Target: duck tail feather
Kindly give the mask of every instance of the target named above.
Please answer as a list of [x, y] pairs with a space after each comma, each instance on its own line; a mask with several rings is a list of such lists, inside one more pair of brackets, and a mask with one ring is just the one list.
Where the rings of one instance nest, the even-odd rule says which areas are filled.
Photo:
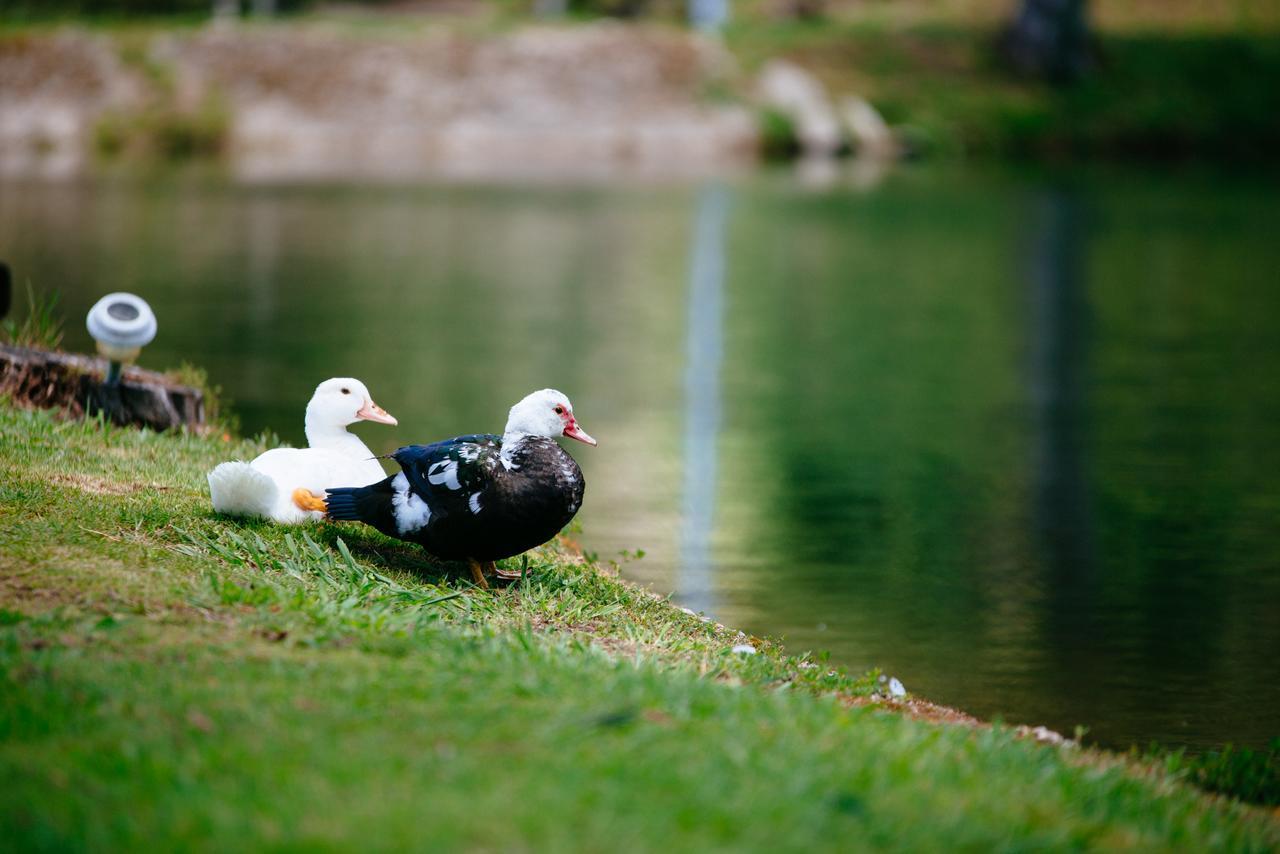
[[394, 513], [392, 477], [376, 483], [361, 487], [339, 487], [326, 490], [326, 513], [330, 519], [340, 521], [358, 521], [366, 523], [391, 536], [397, 536]]
[[277, 499], [277, 487], [272, 479], [243, 461], [223, 462], [206, 475], [213, 506], [216, 512], [232, 515], [256, 517], [269, 517]]
[[325, 500], [326, 508], [326, 514], [330, 519], [340, 521], [362, 521], [359, 493], [364, 491], [365, 487], [339, 487], [326, 490]]

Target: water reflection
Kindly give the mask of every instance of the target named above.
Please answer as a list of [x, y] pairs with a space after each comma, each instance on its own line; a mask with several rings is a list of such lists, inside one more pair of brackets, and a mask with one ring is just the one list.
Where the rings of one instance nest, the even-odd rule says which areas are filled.
[[[249, 335], [244, 338], [245, 345], [252, 348], [270, 341], [277, 322], [277, 283], [280, 248], [280, 206], [269, 199], [259, 197], [249, 200], [244, 223], [245, 234], [244, 241], [247, 247], [245, 277], [248, 294], [247, 323]], [[243, 360], [243, 380], [254, 387], [262, 387], [271, 381], [267, 375], [272, 359], [270, 352], [258, 352], [255, 358]]]
[[676, 588], [682, 601], [693, 610], [712, 612], [716, 609], [712, 572], [711, 537], [713, 528], [717, 479], [717, 443], [720, 427], [720, 373], [723, 345], [723, 298], [725, 271], [725, 245], [730, 196], [726, 187], [712, 186], [699, 191], [690, 265], [685, 380], [684, 474], [680, 560]]
[[1059, 678], [1060, 695], [1089, 690], [1093, 674], [1105, 671], [1105, 660], [1085, 668], [1065, 665], [1064, 660], [1091, 659], [1098, 630], [1095, 537], [1086, 476], [1086, 406], [1083, 374], [1088, 355], [1088, 289], [1084, 260], [1087, 256], [1087, 235], [1083, 205], [1071, 192], [1055, 187], [1032, 199], [1025, 275], [1030, 297], [1030, 403], [1032, 423], [1033, 523], [1038, 562], [1044, 566], [1048, 611], [1046, 628], [1056, 653], [1050, 665]]
[[[1280, 733], [1280, 442], [1278, 243], [1271, 234], [1280, 196], [1259, 183], [1120, 175], [1070, 184], [998, 174], [896, 172], [869, 191], [810, 187], [768, 177], [723, 188], [245, 187], [190, 179], [0, 186], [0, 239], [18, 281], [57, 285], [73, 318], [109, 289], [143, 292], [161, 318], [161, 334], [143, 356], [151, 367], [193, 360], [226, 389], [250, 432], [269, 427], [299, 442], [302, 409], [318, 378], [342, 373], [362, 377], [402, 425], [362, 429], [373, 449], [500, 427], [507, 407], [532, 387], [563, 387], [601, 447], [577, 454], [588, 482], [583, 544], [608, 559], [625, 547], [649, 553], [625, 572], [745, 630], [783, 636], [793, 649], [822, 648], [852, 668], [884, 666], [921, 694], [980, 713], [1068, 729], [1083, 723], [1103, 743], [1259, 744]], [[90, 346], [79, 323], [68, 324], [68, 345]]]

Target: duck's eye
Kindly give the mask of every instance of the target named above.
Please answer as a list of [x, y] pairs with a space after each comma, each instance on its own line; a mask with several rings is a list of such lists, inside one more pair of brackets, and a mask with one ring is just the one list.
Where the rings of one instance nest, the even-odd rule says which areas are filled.
[[564, 415], [564, 409], [562, 405], [558, 405], [554, 407], [554, 411], [559, 415]]
[[352, 392], [347, 388], [342, 388], [341, 391], [344, 395], [348, 395]]

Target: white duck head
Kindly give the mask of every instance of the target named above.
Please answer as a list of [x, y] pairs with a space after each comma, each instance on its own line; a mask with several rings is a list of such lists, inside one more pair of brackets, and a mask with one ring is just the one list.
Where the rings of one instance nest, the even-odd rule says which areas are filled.
[[510, 409], [508, 421], [504, 433], [504, 446], [509, 446], [524, 437], [544, 437], [551, 438], [563, 436], [594, 446], [599, 444], [577, 424], [570, 401], [563, 393], [553, 389], [545, 389], [529, 394]]
[[360, 420], [366, 420], [396, 426], [397, 420], [374, 402], [366, 386], [356, 378], [340, 378], [327, 379], [317, 387], [306, 409], [305, 423], [306, 433], [309, 443], [314, 446], [318, 440], [346, 433], [345, 426]]

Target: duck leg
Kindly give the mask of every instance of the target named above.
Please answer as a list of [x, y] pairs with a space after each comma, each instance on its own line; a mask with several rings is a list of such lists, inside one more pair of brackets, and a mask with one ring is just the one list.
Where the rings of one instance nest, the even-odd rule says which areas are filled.
[[489, 584], [485, 576], [484, 566], [488, 566], [491, 570], [493, 566], [492, 562], [485, 562], [483, 563], [472, 558], [468, 558], [468, 564], [472, 577], [473, 581], [477, 587], [484, 589], [489, 589]]
[[325, 502], [323, 498], [316, 495], [306, 488], [298, 488], [293, 491], [292, 496], [293, 503], [300, 509], [304, 511], [314, 511], [323, 513], [327, 510]]

